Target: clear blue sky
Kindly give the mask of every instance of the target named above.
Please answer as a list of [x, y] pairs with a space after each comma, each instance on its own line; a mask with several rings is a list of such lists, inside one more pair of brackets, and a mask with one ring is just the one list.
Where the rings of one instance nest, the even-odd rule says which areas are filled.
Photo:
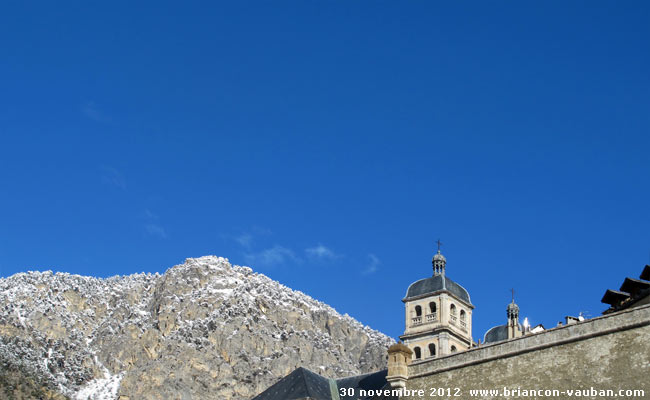
[[403, 296], [409, 283], [430, 275], [435, 239], [442, 239], [448, 275], [468, 289], [475, 305], [474, 336], [478, 340], [490, 326], [504, 323], [512, 286], [523, 315], [549, 327], [565, 316], [587, 311], [595, 317], [606, 307], [598, 302], [606, 288], [618, 288], [625, 276], [637, 276], [650, 257], [650, 10], [647, 2], [547, 2], [528, 7], [518, 2], [345, 1], [183, 2], [42, 2], [4, 2], [0, 12], [0, 276], [30, 269], [48, 269], [95, 276], [163, 271], [187, 258], [213, 254], [241, 263], [329, 304], [390, 335], [403, 332]]

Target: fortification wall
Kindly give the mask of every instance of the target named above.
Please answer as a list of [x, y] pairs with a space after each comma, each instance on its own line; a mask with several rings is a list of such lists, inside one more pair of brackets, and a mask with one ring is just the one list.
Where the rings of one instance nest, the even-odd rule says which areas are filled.
[[[412, 364], [408, 368], [409, 378], [405, 387], [410, 390], [424, 389], [424, 396], [402, 396], [403, 400], [447, 398], [471, 399], [523, 398], [530, 399], [569, 398], [567, 391], [579, 389], [612, 390], [616, 391], [640, 389], [645, 390], [645, 395], [630, 398], [650, 398], [650, 304], [570, 325], [554, 328], [544, 332], [481, 347], [457, 354]], [[503, 390], [504, 386], [510, 389], [545, 390], [559, 390], [565, 392], [558, 396], [503, 396], [503, 392], [470, 396], [470, 390], [483, 389]], [[439, 396], [443, 392], [430, 393], [435, 388], [444, 388], [444, 396]], [[583, 398], [611, 398], [591, 395]]]

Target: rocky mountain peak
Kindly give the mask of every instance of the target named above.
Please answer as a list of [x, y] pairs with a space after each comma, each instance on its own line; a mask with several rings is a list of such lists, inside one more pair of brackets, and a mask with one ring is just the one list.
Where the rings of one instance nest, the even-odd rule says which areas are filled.
[[29, 390], [41, 390], [43, 398], [102, 399], [249, 399], [297, 367], [302, 366], [331, 377], [340, 377], [374, 371], [385, 367], [386, 350], [393, 340], [299, 291], [294, 291], [247, 267], [233, 266], [224, 257], [207, 256], [189, 259], [161, 274], [136, 274], [103, 279], [48, 271], [20, 273], [0, 280], [0, 362], [8, 372], [4, 380], [0, 379], [0, 394], [9, 387], [18, 394], [17, 386], [33, 383]]

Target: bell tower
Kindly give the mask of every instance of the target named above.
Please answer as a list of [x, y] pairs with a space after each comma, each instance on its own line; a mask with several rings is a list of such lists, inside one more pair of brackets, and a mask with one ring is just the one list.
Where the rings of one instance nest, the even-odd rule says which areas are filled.
[[507, 313], [508, 321], [507, 325], [508, 329], [508, 339], [514, 338], [522, 336], [522, 331], [521, 326], [519, 322], [519, 306], [515, 303], [514, 298], [514, 289], [512, 289], [512, 301], [507, 307]]
[[400, 337], [403, 343], [413, 351], [412, 359], [416, 361], [448, 354], [469, 349], [473, 344], [471, 331], [473, 306], [468, 293], [462, 286], [447, 277], [446, 272], [446, 265], [447, 261], [440, 249], [442, 243], [437, 240], [438, 249], [432, 260], [433, 276], [417, 281], [410, 285], [403, 301], [405, 305], [405, 332]]

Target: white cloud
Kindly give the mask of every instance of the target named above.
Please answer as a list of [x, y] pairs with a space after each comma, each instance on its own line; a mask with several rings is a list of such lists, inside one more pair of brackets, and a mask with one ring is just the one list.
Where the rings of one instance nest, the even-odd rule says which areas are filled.
[[163, 226], [153, 223], [149, 223], [144, 225], [144, 227], [147, 233], [152, 236], [158, 237], [162, 239], [164, 239], [168, 238], [168, 236], [167, 232]]
[[84, 114], [89, 118], [97, 122], [105, 123], [112, 121], [109, 117], [99, 110], [94, 102], [90, 101], [83, 105], [81, 109]]
[[310, 258], [324, 260], [334, 260], [340, 256], [327, 247], [319, 243], [317, 246], [305, 249], [305, 251]]
[[369, 254], [368, 255], [369, 263], [366, 267], [362, 272], [362, 274], [366, 275], [375, 273], [378, 269], [378, 267], [381, 263], [381, 262], [377, 256], [371, 253]]
[[245, 233], [238, 236], [235, 236], [234, 239], [237, 242], [243, 247], [249, 250], [253, 241], [253, 237], [251, 234]]
[[109, 185], [114, 186], [122, 190], [126, 190], [126, 181], [120, 171], [115, 168], [108, 166], [102, 166], [102, 182]]
[[168, 234], [166, 230], [158, 221], [160, 219], [159, 216], [154, 213], [149, 209], [145, 208], [144, 212], [144, 216], [147, 221], [144, 224], [144, 229], [148, 235], [164, 239], [168, 238]]
[[265, 228], [257, 226], [253, 226], [253, 227], [249, 229], [238, 234], [223, 234], [219, 235], [224, 239], [233, 240], [236, 242], [246, 250], [250, 251], [256, 238], [262, 236], [271, 235], [272, 233], [270, 229]]
[[244, 256], [246, 263], [254, 267], [258, 266], [265, 267], [269, 267], [284, 264], [288, 262], [299, 262], [301, 261], [292, 250], [278, 245], [262, 251], [258, 253], [245, 254]]
[[146, 217], [150, 219], [155, 219], [156, 221], [159, 217], [148, 209], [149, 208], [145, 208], [144, 213]]

